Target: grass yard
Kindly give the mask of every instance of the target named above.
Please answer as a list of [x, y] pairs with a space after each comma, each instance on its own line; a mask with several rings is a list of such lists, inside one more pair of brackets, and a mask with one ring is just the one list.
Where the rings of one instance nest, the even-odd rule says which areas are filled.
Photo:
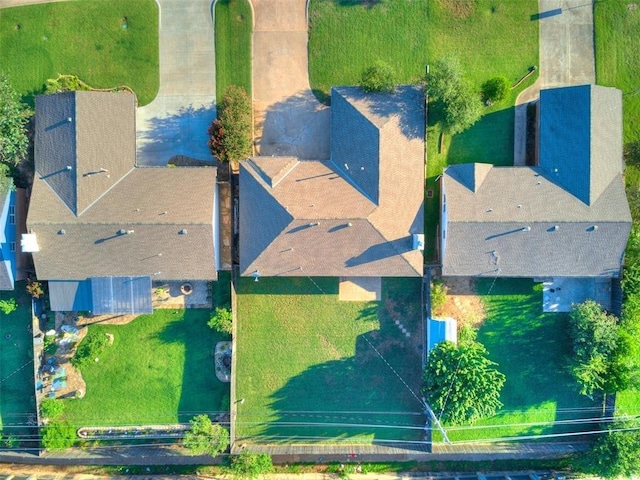
[[47, 79], [56, 77], [60, 73], [77, 75], [94, 88], [106, 88], [127, 84], [135, 91], [141, 106], [151, 102], [156, 95], [159, 87], [158, 48], [158, 7], [154, 0], [84, 0], [80, 2], [65, 2], [0, 9], [0, 70], [8, 74], [13, 86], [23, 97], [26, 102], [33, 105], [33, 96], [42, 93]]
[[216, 98], [220, 99], [228, 87], [232, 85], [240, 86], [246, 90], [250, 97], [252, 89], [252, 71], [251, 67], [252, 55], [252, 10], [247, 0], [219, 0], [215, 6], [215, 39], [216, 81]]
[[2, 343], [0, 349], [0, 430], [7, 435], [20, 435], [24, 433], [22, 427], [35, 418], [36, 409], [34, 397], [35, 392], [34, 381], [33, 347], [31, 307], [31, 297], [25, 292], [26, 282], [16, 282], [15, 291], [0, 291], [0, 299], [5, 300], [15, 298], [18, 304], [18, 309], [9, 315], [0, 314], [0, 339]]
[[[420, 403], [374, 350], [373, 345], [414, 391], [418, 394], [421, 380], [420, 334], [420, 279], [383, 279], [383, 302], [338, 302], [338, 278], [262, 278], [257, 282], [242, 277], [239, 286], [237, 348], [237, 398], [246, 400], [238, 408], [236, 427], [237, 437], [259, 442], [337, 442], [343, 440], [368, 443], [385, 440], [419, 441], [422, 437], [421, 429], [425, 421]], [[412, 334], [411, 338], [405, 337], [393, 321], [398, 318]]]
[[88, 387], [84, 399], [67, 400], [65, 414], [73, 425], [106, 425], [157, 424], [185, 422], [198, 413], [214, 413], [221, 410], [224, 397], [229, 395], [229, 384], [219, 382], [215, 376], [213, 353], [216, 342], [227, 339], [216, 333], [206, 325], [209, 318], [209, 309], [192, 309], [182, 310], [158, 309], [151, 315], [144, 315], [125, 325], [92, 325], [89, 330], [114, 334], [114, 343], [101, 354], [98, 362], [82, 369], [82, 373]]
[[[426, 65], [446, 55], [453, 55], [459, 58], [468, 78], [479, 92], [483, 82], [496, 75], [504, 75], [514, 84], [525, 75], [530, 67], [538, 64], [538, 23], [530, 18], [538, 9], [538, 2], [534, 0], [499, 2], [492, 0], [404, 0], [364, 2], [325, 0], [312, 0], [309, 8], [310, 30], [310, 82], [320, 99], [326, 99], [331, 85], [358, 84], [361, 72], [379, 58], [393, 67], [400, 82], [415, 83], [423, 80]], [[434, 193], [425, 203], [426, 258], [435, 257], [435, 233], [438, 222], [439, 188], [436, 179], [446, 165], [458, 163], [481, 162], [512, 166], [514, 141], [513, 135], [514, 113], [513, 105], [518, 94], [536, 80], [536, 73], [512, 91], [509, 98], [485, 110], [482, 120], [462, 134], [445, 138], [442, 153], [438, 151], [440, 130], [438, 113], [431, 108], [428, 121], [426, 189]]]
[[[479, 332], [478, 340], [486, 346], [491, 359], [499, 364], [498, 370], [505, 374], [506, 380], [501, 396], [504, 406], [496, 416], [477, 423], [471, 428], [467, 427], [446, 429], [451, 440], [476, 440], [535, 435], [562, 434], [597, 429], [599, 424], [584, 419], [597, 417], [601, 410], [600, 405], [579, 394], [576, 383], [566, 370], [565, 356], [569, 354], [569, 342], [566, 333], [568, 318], [567, 314], [542, 313], [542, 286], [528, 279], [498, 279], [495, 283], [490, 279], [478, 280], [477, 291], [484, 301], [487, 317]], [[558, 437], [554, 440], [564, 441], [567, 437]], [[553, 436], [546, 439], [553, 441]]]

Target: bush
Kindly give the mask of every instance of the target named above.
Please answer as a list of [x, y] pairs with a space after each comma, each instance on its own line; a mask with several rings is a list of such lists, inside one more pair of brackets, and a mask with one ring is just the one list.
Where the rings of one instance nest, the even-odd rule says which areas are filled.
[[203, 414], [196, 416], [190, 420], [190, 430], [184, 435], [183, 445], [190, 450], [193, 455], [202, 455], [207, 454], [213, 456], [223, 452], [228, 448], [230, 440], [229, 433], [225, 428], [218, 424], [213, 424], [207, 415]]
[[231, 310], [229, 308], [221, 307], [216, 307], [216, 308], [207, 324], [209, 327], [221, 333], [232, 335], [232, 320], [233, 318]]
[[29, 143], [26, 127], [28, 120], [32, 113], [25, 104], [21, 101], [20, 96], [13, 88], [10, 84], [9, 79], [4, 74], [0, 73], [0, 162], [4, 163], [10, 166], [17, 166], [26, 155]]
[[92, 361], [99, 356], [108, 344], [108, 339], [106, 335], [98, 332], [89, 332], [77, 348], [74, 357], [71, 359], [71, 363], [75, 366], [80, 366], [88, 361]]
[[248, 158], [253, 153], [252, 140], [252, 107], [250, 99], [243, 88], [236, 86], [229, 86], [218, 105], [218, 119], [214, 120], [208, 131], [210, 138], [208, 144], [212, 154], [222, 161], [238, 161]]
[[37, 299], [41, 297], [44, 293], [42, 285], [42, 283], [31, 279], [29, 279], [27, 283], [26, 290], [32, 297], [33, 298]]
[[41, 416], [50, 420], [55, 420], [59, 418], [64, 412], [64, 403], [58, 399], [46, 398], [41, 401], [40, 410]]
[[433, 315], [437, 316], [441, 314], [441, 310], [444, 305], [446, 301], [448, 289], [446, 285], [440, 280], [433, 280], [431, 284], [431, 304]]
[[394, 91], [395, 87], [395, 74], [392, 68], [387, 64], [379, 60], [375, 64], [364, 70], [361, 77], [361, 87], [365, 92], [370, 93], [378, 92], [379, 93], [390, 93]]
[[73, 446], [77, 440], [76, 429], [67, 422], [54, 421], [50, 423], [42, 429], [42, 444], [44, 448], [52, 450], [64, 450]]
[[[632, 475], [640, 474], [640, 464], [638, 460], [640, 456], [640, 430], [637, 430], [638, 425], [630, 424], [617, 424], [614, 429], [607, 434], [600, 437], [591, 450], [581, 460], [578, 466], [586, 472], [608, 478], [625, 477], [630, 479]], [[627, 428], [635, 428], [636, 430], [623, 431]]]
[[45, 89], [45, 94], [52, 94], [60, 92], [77, 91], [86, 91], [91, 90], [90, 86], [81, 80], [78, 76], [69, 74], [65, 75], [59, 74], [57, 78], [53, 79], [47, 79]]
[[16, 310], [17, 310], [18, 306], [16, 300], [13, 298], [6, 300], [0, 300], [0, 311], [6, 315], [10, 314]]
[[232, 458], [230, 472], [236, 477], [242, 479], [254, 479], [263, 474], [270, 473], [273, 469], [272, 457], [266, 453], [255, 453], [245, 450], [238, 455]]
[[482, 85], [482, 94], [486, 104], [489, 105], [504, 100], [507, 96], [510, 89], [510, 85], [508, 79], [503, 76], [498, 76], [490, 79]]

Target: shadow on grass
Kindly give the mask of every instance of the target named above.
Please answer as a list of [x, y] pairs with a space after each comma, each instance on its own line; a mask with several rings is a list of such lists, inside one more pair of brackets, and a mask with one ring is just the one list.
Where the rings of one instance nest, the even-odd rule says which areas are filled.
[[286, 295], [317, 295], [321, 294], [332, 295], [337, 295], [339, 286], [337, 277], [261, 277], [256, 281], [250, 277], [240, 277], [239, 282], [238, 293], [245, 294]]
[[364, 6], [362, 7], [372, 8], [379, 4], [384, 3], [384, 0], [333, 0], [337, 5], [342, 6], [348, 7], [353, 6]]
[[571, 433], [599, 429], [598, 420], [588, 421], [601, 415], [601, 405], [578, 393], [577, 385], [568, 372], [567, 359], [569, 354], [568, 319], [567, 314], [542, 313], [542, 287], [529, 279], [492, 279], [484, 278], [477, 281], [477, 293], [483, 296], [487, 311], [487, 318], [480, 329], [478, 338], [487, 348], [491, 359], [499, 364], [498, 369], [506, 375], [506, 382], [500, 398], [504, 404], [503, 412], [522, 412], [521, 422], [527, 423], [528, 413], [539, 409], [555, 409], [555, 422], [567, 422], [561, 424], [531, 427], [524, 430], [525, 434]]
[[209, 328], [206, 323], [208, 319], [208, 310], [200, 309], [189, 309], [180, 311], [182, 315], [181, 320], [170, 322], [160, 334], [160, 339], [167, 343], [181, 343], [185, 347], [183, 374], [177, 416], [179, 422], [187, 422], [197, 414], [205, 412], [220, 412], [228, 408], [228, 400], [230, 389], [230, 384], [221, 382], [215, 377], [214, 352], [217, 341], [230, 340], [228, 336], [220, 334]]

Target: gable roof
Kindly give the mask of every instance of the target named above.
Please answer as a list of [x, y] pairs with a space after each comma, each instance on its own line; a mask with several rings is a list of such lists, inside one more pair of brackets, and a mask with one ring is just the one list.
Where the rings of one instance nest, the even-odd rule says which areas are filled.
[[594, 203], [624, 168], [622, 146], [622, 93], [618, 89], [593, 85], [583, 85], [542, 90], [540, 94], [540, 137], [539, 166], [556, 182], [587, 205]]
[[[443, 275], [525, 277], [573, 276], [586, 277], [618, 275], [631, 226], [631, 217], [625, 193], [623, 178], [621, 114], [622, 110], [620, 93], [604, 87], [587, 86], [542, 90], [540, 104], [540, 167], [496, 167], [478, 164], [454, 165], [444, 169], [442, 180], [444, 238], [442, 251]], [[600, 114], [605, 118], [590, 119]]]
[[423, 98], [418, 87], [400, 87], [395, 94], [365, 95], [358, 87], [341, 87], [332, 90], [332, 161], [302, 161], [292, 158], [256, 157], [240, 165], [240, 269], [243, 276], [258, 272], [264, 276], [342, 276], [422, 276], [422, 252], [412, 250], [412, 234], [423, 234], [424, 121]]
[[[82, 280], [93, 277], [117, 276], [121, 277], [154, 275], [156, 280], [216, 279], [215, 246], [217, 242], [216, 211], [216, 168], [134, 168], [135, 150], [127, 145], [130, 140], [135, 147], [135, 137], [123, 132], [134, 131], [133, 102], [121, 102], [120, 97], [133, 98], [128, 94], [99, 94], [97, 102], [107, 118], [105, 125], [118, 118], [124, 126], [106, 134], [128, 154], [128, 166], [123, 164], [121, 152], [114, 153], [115, 159], [111, 162], [110, 150], [105, 150], [100, 163], [107, 172], [98, 171], [87, 176], [81, 173], [88, 169], [93, 169], [99, 164], [77, 160], [71, 170], [52, 174], [47, 172], [57, 169], [48, 165], [49, 157], [58, 163], [60, 158], [48, 156], [56, 141], [61, 141], [60, 150], [71, 151], [65, 142], [76, 144], [87, 141], [59, 135], [58, 127], [50, 128], [56, 102], [64, 112], [69, 103], [69, 94], [57, 94], [37, 99], [36, 108], [46, 104], [46, 113], [42, 118], [36, 110], [36, 145], [49, 145], [48, 149], [36, 151], [36, 170], [27, 222], [28, 230], [36, 236], [40, 251], [32, 253], [38, 278], [45, 280]], [[77, 131], [87, 132], [84, 122], [91, 121], [99, 122], [92, 127], [97, 131], [102, 131], [98, 118], [79, 115], [75, 121]], [[86, 200], [75, 205], [88, 203], [85, 208], [71, 208], [68, 200], [75, 195]], [[69, 175], [61, 181], [51, 181], [57, 175]], [[99, 92], [74, 92], [91, 95]], [[80, 151], [76, 150], [75, 157], [80, 160]]]

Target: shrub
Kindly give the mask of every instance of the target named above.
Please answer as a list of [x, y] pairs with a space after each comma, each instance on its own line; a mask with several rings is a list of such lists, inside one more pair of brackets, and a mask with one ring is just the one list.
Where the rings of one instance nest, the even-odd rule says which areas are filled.
[[67, 422], [53, 421], [43, 428], [42, 440], [42, 444], [44, 448], [52, 450], [63, 450], [72, 447], [77, 440], [76, 429]]
[[209, 327], [221, 333], [224, 333], [230, 335], [232, 334], [232, 313], [229, 308], [221, 307], [216, 307], [216, 308], [207, 324]]
[[52, 94], [60, 92], [77, 91], [86, 91], [91, 90], [90, 86], [81, 80], [78, 76], [69, 74], [65, 75], [59, 74], [57, 78], [53, 79], [47, 79], [45, 89], [45, 94]]
[[[608, 478], [624, 477], [630, 478], [635, 474], [640, 474], [640, 464], [638, 460], [640, 456], [640, 431], [637, 424], [616, 424], [614, 429], [607, 434], [600, 437], [591, 450], [582, 459], [579, 466], [587, 472]], [[626, 430], [628, 428], [633, 430]]]
[[0, 162], [4, 163], [11, 166], [17, 166], [26, 155], [29, 143], [26, 127], [28, 120], [32, 113], [25, 104], [21, 101], [20, 96], [13, 88], [10, 84], [8, 77], [0, 72]]
[[489, 105], [504, 100], [507, 96], [510, 89], [510, 85], [508, 79], [503, 76], [497, 76], [486, 81], [482, 86], [482, 94], [486, 104]]
[[17, 310], [18, 306], [16, 300], [13, 298], [6, 300], [0, 300], [0, 311], [6, 315], [10, 314], [16, 310]]
[[228, 448], [230, 440], [229, 433], [225, 428], [218, 424], [213, 424], [207, 415], [202, 414], [196, 416], [190, 420], [190, 430], [186, 432], [183, 442], [184, 446], [190, 450], [192, 454], [197, 455], [207, 454], [213, 456], [223, 452]]
[[31, 279], [29, 279], [27, 283], [26, 290], [32, 297], [33, 298], [37, 299], [41, 297], [44, 293], [42, 285], [42, 283]]
[[42, 417], [52, 420], [56, 420], [63, 414], [64, 410], [64, 403], [58, 399], [46, 398], [42, 400], [40, 407], [40, 412]]
[[208, 144], [212, 154], [222, 161], [240, 161], [252, 155], [252, 107], [250, 99], [243, 88], [236, 86], [229, 86], [218, 105], [218, 119], [214, 120], [208, 130], [210, 138]]
[[80, 366], [88, 361], [92, 361], [99, 356], [108, 344], [108, 340], [107, 335], [96, 332], [89, 332], [77, 348], [74, 356], [71, 360], [71, 363], [75, 366]]
[[392, 68], [387, 64], [379, 60], [374, 64], [363, 71], [360, 85], [363, 90], [368, 93], [378, 92], [381, 93], [390, 93], [394, 91], [395, 87], [395, 74]]
[[448, 289], [446, 285], [440, 280], [433, 280], [431, 284], [431, 305], [433, 314], [437, 316], [441, 314], [441, 310], [444, 305], [446, 301]]
[[238, 455], [232, 458], [230, 471], [235, 477], [243, 479], [254, 479], [263, 474], [270, 473], [273, 469], [272, 457], [266, 453], [255, 453], [245, 450]]

